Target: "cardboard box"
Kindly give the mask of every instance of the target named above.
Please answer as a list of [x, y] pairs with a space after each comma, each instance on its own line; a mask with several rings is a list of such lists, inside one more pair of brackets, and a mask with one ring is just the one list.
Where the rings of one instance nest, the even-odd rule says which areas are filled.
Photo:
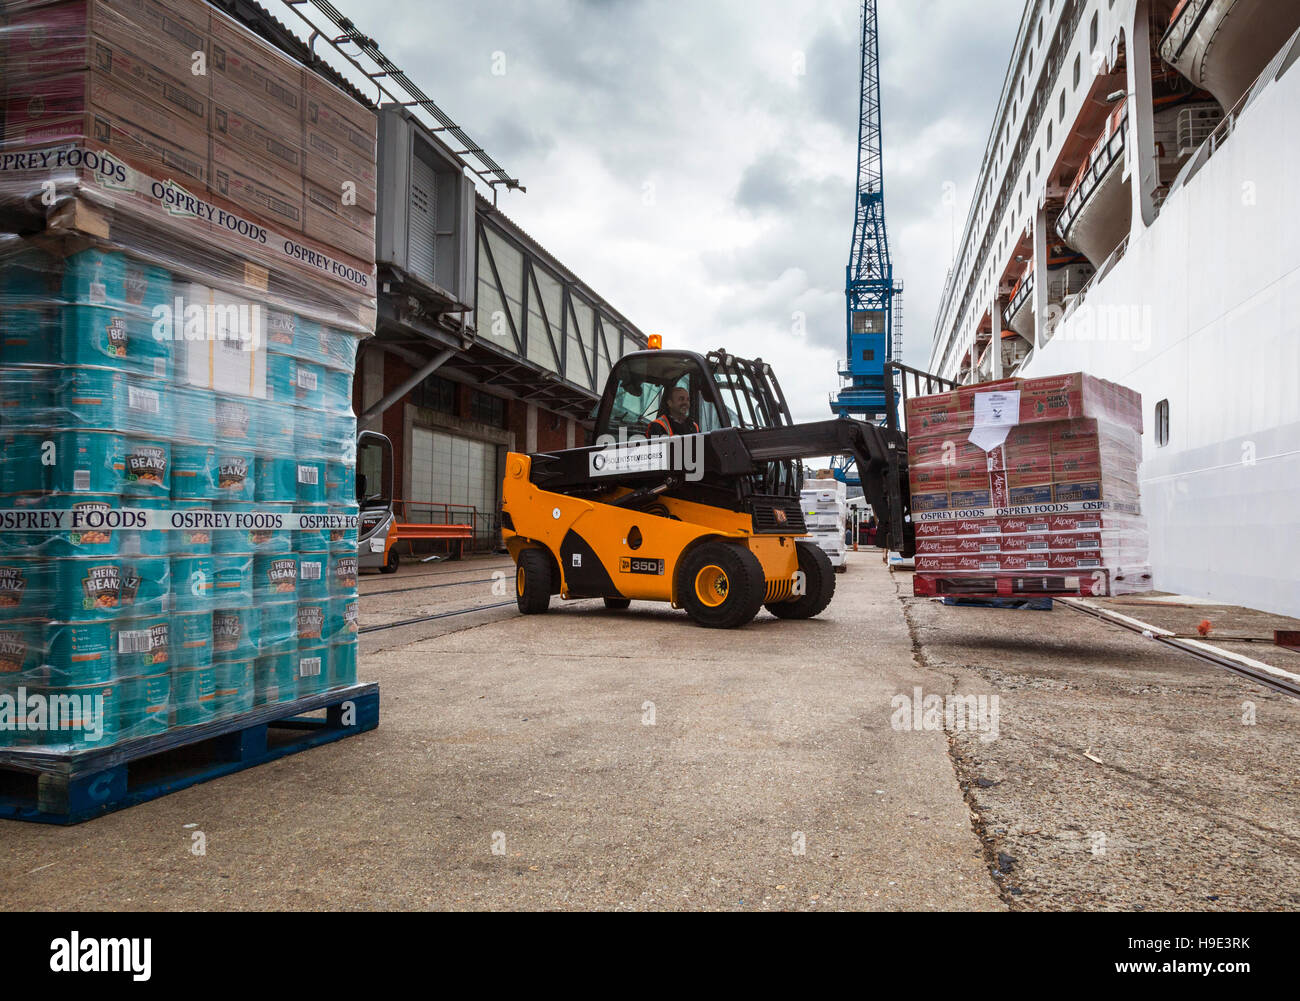
[[211, 96], [214, 103], [227, 109], [260, 121], [266, 128], [280, 131], [283, 136], [301, 146], [303, 108], [302, 69], [300, 65], [225, 16], [213, 16], [212, 21]]
[[82, 141], [87, 148], [115, 155], [134, 167], [161, 179], [173, 178], [186, 185], [207, 185], [209, 178], [207, 131], [192, 126], [186, 119], [117, 86], [114, 80], [88, 70], [42, 80], [39, 98], [27, 97], [24, 89], [11, 90], [5, 101], [5, 144], [11, 148], [44, 146]]
[[1039, 423], [1090, 418], [1126, 427], [1140, 434], [1143, 428], [1140, 395], [1113, 383], [1077, 373], [1038, 379], [1015, 379], [964, 387], [946, 393], [908, 399], [905, 409], [909, 438], [966, 438], [974, 425], [976, 395], [985, 393], [1020, 391], [1019, 425], [1024, 426]]
[[375, 213], [358, 203], [348, 204], [342, 189], [327, 188], [307, 179], [303, 184], [303, 196], [308, 210], [330, 216], [333, 223], [344, 226], [373, 241], [375, 229]]
[[362, 233], [330, 213], [322, 210], [304, 198], [302, 202], [305, 235], [323, 245], [347, 255], [373, 264], [376, 256], [376, 248], [373, 228], [370, 234]]
[[240, 150], [283, 174], [286, 179], [301, 176], [304, 165], [304, 155], [297, 132], [286, 134], [281, 130], [267, 126], [261, 119], [214, 100], [211, 111], [213, 140], [223, 142], [229, 150]]
[[237, 211], [246, 216], [252, 215], [282, 231], [301, 233], [303, 229], [302, 203], [294, 186], [295, 177], [283, 183], [277, 173], [260, 165], [254, 160], [232, 150], [222, 142], [214, 141], [212, 145], [212, 191], [238, 206]]
[[350, 181], [356, 184], [359, 205], [374, 210], [373, 194], [377, 181], [376, 158], [378, 126], [377, 114], [312, 70], [304, 68], [302, 72], [304, 145], [306, 177], [331, 191], [339, 191], [343, 182]]
[[[192, 77], [196, 68], [204, 68], [209, 55], [210, 8], [199, 0], [62, 0], [53, 4], [19, 6], [10, 14], [2, 37], [7, 46], [5, 68], [8, 79], [51, 75], [102, 66], [99, 42], [129, 51], [142, 61], [177, 79]], [[208, 80], [200, 75], [197, 86], [206, 92]]]

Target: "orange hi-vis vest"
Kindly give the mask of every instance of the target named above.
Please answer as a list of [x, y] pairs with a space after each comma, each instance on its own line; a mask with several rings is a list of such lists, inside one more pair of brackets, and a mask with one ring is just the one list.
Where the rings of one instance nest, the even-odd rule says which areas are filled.
[[[674, 436], [674, 432], [669, 418], [666, 414], [656, 419], [652, 424], [656, 424], [664, 428], [668, 436]], [[695, 432], [699, 434], [699, 426], [697, 422], [691, 422], [695, 428]]]

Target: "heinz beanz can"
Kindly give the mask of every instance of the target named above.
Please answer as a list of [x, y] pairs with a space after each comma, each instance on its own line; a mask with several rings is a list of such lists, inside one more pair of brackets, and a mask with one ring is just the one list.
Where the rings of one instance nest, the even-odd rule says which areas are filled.
[[159, 734], [166, 731], [170, 725], [172, 676], [169, 670], [162, 673], [125, 678], [119, 684], [121, 702], [119, 730], [120, 738], [124, 740]]
[[37, 622], [0, 622], [0, 690], [17, 684], [37, 681], [46, 658], [45, 635], [44, 624]]
[[[64, 431], [45, 436], [50, 445], [41, 444], [42, 454], [38, 459], [35, 469], [46, 468], [49, 490], [64, 493], [116, 494], [125, 492], [126, 440], [120, 435], [106, 431]], [[22, 461], [6, 449], [6, 461]], [[43, 465], [46, 454], [51, 460], [48, 466]]]
[[171, 621], [171, 663], [173, 668], [193, 668], [211, 665], [213, 658], [213, 625], [212, 616], [209, 612], [173, 615]]
[[355, 596], [357, 589], [357, 557], [354, 553], [350, 555], [338, 555], [332, 553], [330, 557], [330, 593], [332, 597], [345, 598]]
[[54, 598], [53, 583], [49, 574], [50, 564], [48, 560], [17, 557], [2, 557], [0, 561], [0, 622], [23, 619], [48, 617]]
[[257, 609], [259, 616], [259, 650], [262, 654], [279, 653], [294, 649], [297, 642], [297, 601], [261, 603]]
[[67, 622], [53, 623], [48, 627], [46, 635], [48, 682], [51, 686], [67, 687], [108, 683], [118, 676], [114, 651], [116, 631], [113, 623], [106, 622]]
[[298, 496], [297, 476], [298, 472], [298, 464], [295, 458], [281, 454], [273, 456], [258, 456], [255, 461], [255, 497], [258, 502], [294, 502]]
[[123, 559], [116, 557], [88, 557], [84, 558], [60, 558], [50, 562], [53, 584], [53, 600], [50, 607], [50, 617], [58, 621], [67, 622], [116, 618], [119, 613], [123, 585], [125, 576]]
[[213, 612], [212, 619], [213, 641], [213, 662], [255, 659], [259, 652], [259, 637], [261, 618], [259, 610], [251, 607], [228, 609], [224, 608]]
[[257, 658], [254, 664], [255, 705], [275, 704], [294, 700], [297, 695], [296, 672], [297, 662], [295, 652], [284, 652]]
[[218, 394], [214, 398], [214, 421], [217, 442], [235, 445], [254, 445], [261, 440], [259, 417], [261, 413], [262, 402], [251, 398]]
[[215, 714], [219, 719], [249, 711], [253, 708], [255, 696], [254, 662], [251, 658], [246, 660], [228, 661], [214, 664]]
[[171, 498], [178, 500], [211, 500], [217, 498], [216, 479], [216, 450], [213, 446], [178, 444], [172, 450]]
[[205, 554], [187, 554], [171, 557], [171, 609], [176, 612], [203, 612], [211, 609], [214, 594], [215, 578], [213, 557]]
[[299, 563], [298, 594], [300, 599], [307, 600], [327, 599], [330, 595], [329, 577], [330, 563], [330, 555], [326, 550], [317, 552], [302, 552], [298, 553]]
[[354, 639], [333, 643], [329, 649], [330, 661], [330, 669], [329, 684], [331, 688], [357, 684], [358, 674], [358, 641]]
[[253, 454], [222, 447], [217, 449], [215, 463], [216, 493], [218, 498], [230, 502], [246, 502], [254, 500], [255, 490], [255, 460]]
[[140, 616], [160, 614], [168, 609], [170, 600], [170, 561], [166, 558], [143, 558], [123, 559], [123, 579], [120, 600], [120, 615], [125, 616]]
[[107, 368], [82, 367], [61, 369], [48, 375], [46, 382], [50, 410], [49, 421], [54, 427], [114, 430], [123, 430], [126, 426], [126, 410], [128, 401], [127, 378], [121, 371]]
[[254, 599], [254, 556], [250, 554], [222, 554], [213, 557], [214, 586], [213, 600], [217, 606], [231, 608], [252, 606]]
[[179, 427], [179, 421], [184, 416], [174, 408], [171, 384], [164, 380], [130, 375], [126, 380], [125, 407], [123, 415], [126, 432], [145, 435], [155, 432], [161, 422], [166, 421], [169, 426]]
[[325, 600], [318, 601], [304, 601], [299, 603], [297, 609], [297, 639], [300, 646], [321, 646], [327, 641], [329, 602]]
[[255, 594], [259, 601], [296, 601], [298, 592], [299, 574], [299, 557], [294, 554], [257, 554], [254, 561], [255, 575]]
[[[50, 489], [46, 479], [49, 472], [43, 460], [51, 446], [45, 443], [51, 442], [57, 456], [63, 455], [59, 434], [48, 434], [32, 431], [10, 431], [0, 436], [0, 445], [3, 449], [3, 459], [0, 463], [0, 494], [31, 493]], [[100, 489], [111, 493], [117, 472], [110, 467], [101, 481]], [[0, 395], [5, 387], [0, 383]], [[67, 476], [70, 483], [73, 477]]]
[[359, 634], [359, 599], [354, 596], [350, 598], [334, 598], [330, 600], [330, 623], [327, 635], [331, 642], [356, 639]]
[[329, 652], [327, 646], [320, 645], [311, 647], [301, 646], [296, 653], [296, 677], [298, 698], [319, 693], [328, 688]]
[[118, 620], [115, 643], [118, 677], [123, 678], [151, 676], [170, 669], [171, 651], [170, 617], [166, 615]]
[[215, 672], [212, 665], [187, 667], [172, 667], [173, 709], [176, 726], [188, 726], [209, 722], [214, 718], [216, 706]]
[[176, 553], [209, 555], [213, 550], [214, 539], [219, 522], [212, 501], [173, 501], [172, 508], [172, 551]]
[[125, 446], [122, 494], [143, 496], [168, 497], [171, 492], [171, 445], [163, 440], [127, 438]]

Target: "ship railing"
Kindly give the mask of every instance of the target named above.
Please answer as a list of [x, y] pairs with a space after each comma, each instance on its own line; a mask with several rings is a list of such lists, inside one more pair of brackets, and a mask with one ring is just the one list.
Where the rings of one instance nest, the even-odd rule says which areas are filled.
[[1180, 158], [1193, 154], [1212, 136], [1223, 120], [1223, 116], [1214, 105], [1211, 111], [1205, 104], [1180, 110], [1177, 121], [1177, 142]]
[[1186, 163], [1170, 188], [1170, 195], [1186, 185], [1233, 134], [1239, 118], [1269, 84], [1280, 77], [1297, 61], [1296, 51], [1300, 44], [1300, 31], [1296, 31], [1288, 43], [1281, 47], [1271, 62], [1232, 109], [1227, 112], [1197, 150], [1195, 156]]
[[1104, 279], [1127, 251], [1131, 234], [1126, 234], [1120, 243], [1099, 269], [1080, 289], [1074, 296], [1072, 301], [1064, 310], [1060, 322], [1064, 323], [1083, 305], [1094, 286]]
[[1003, 315], [1004, 325], [1009, 326], [1011, 318], [1015, 316], [1033, 293], [1035, 281], [1034, 273], [1032, 271], [1025, 276]]
[[1057, 230], [1060, 235], [1068, 240], [1067, 233], [1083, 207], [1098, 187], [1112, 166], [1122, 159], [1125, 149], [1129, 115], [1125, 113], [1100, 154], [1094, 157], [1090, 165], [1082, 174], [1074, 190], [1068, 198], [1058, 220]]

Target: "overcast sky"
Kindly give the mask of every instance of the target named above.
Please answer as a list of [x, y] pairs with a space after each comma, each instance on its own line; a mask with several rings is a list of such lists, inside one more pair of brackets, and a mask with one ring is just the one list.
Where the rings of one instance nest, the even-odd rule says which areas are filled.
[[[845, 346], [843, 287], [853, 222], [859, 79], [859, 10], [858, 0], [616, 0], [440, 3], [423, 0], [334, 0], [337, 5], [529, 191], [500, 195], [501, 208], [644, 332], [662, 334], [667, 345], [763, 357], [775, 366], [797, 420], [825, 419]], [[953, 230], [960, 238], [1024, 0], [880, 0], [886, 208], [896, 276], [905, 282], [905, 361], [925, 367], [937, 301], [952, 257]], [[280, 5], [266, 3], [286, 23], [302, 25]], [[795, 313], [807, 317], [802, 335], [795, 330]], [[955, 204], [944, 196], [945, 184], [955, 185]]]

